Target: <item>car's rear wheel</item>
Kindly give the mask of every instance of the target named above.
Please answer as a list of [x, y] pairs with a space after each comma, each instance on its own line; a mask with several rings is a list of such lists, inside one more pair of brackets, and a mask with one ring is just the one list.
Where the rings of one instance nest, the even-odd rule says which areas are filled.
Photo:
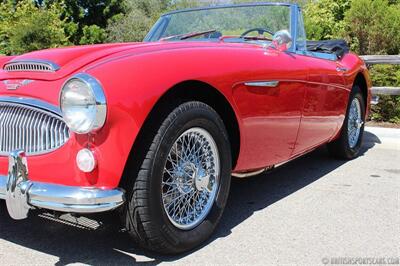
[[328, 148], [332, 155], [338, 158], [343, 159], [352, 159], [358, 156], [360, 152], [364, 130], [365, 122], [365, 101], [361, 92], [360, 88], [356, 85], [353, 89], [350, 95], [349, 102], [346, 115], [339, 138], [332, 142], [328, 144]]
[[184, 252], [197, 246], [211, 235], [219, 221], [225, 206], [228, 196], [230, 184], [231, 162], [231, 155], [228, 137], [224, 124], [216, 112], [206, 104], [198, 102], [187, 102], [176, 108], [164, 121], [160, 127], [147, 153], [135, 182], [126, 210], [126, 224], [129, 232], [139, 243], [146, 248], [162, 253], [170, 254]]

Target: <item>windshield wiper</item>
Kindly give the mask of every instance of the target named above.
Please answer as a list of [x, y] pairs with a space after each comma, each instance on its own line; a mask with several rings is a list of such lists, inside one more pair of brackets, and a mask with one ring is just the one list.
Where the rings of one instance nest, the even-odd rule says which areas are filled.
[[158, 41], [163, 41], [178, 38], [176, 39], [183, 40], [199, 36], [207, 34], [216, 32], [216, 30], [214, 29], [210, 30], [198, 32], [196, 32], [181, 34], [175, 35], [162, 38]]

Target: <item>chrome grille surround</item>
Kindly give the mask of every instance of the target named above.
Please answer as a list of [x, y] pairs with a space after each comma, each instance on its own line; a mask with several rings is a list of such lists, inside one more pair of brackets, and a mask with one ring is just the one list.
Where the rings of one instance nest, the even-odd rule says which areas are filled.
[[50, 61], [44, 60], [13, 60], [13, 61], [6, 63], [3, 68], [5, 71], [12, 72], [54, 72], [58, 70], [59, 70], [59, 66], [56, 64]]
[[36, 106], [27, 105], [15, 102], [3, 101], [0, 100], [0, 156], [8, 156], [12, 151], [21, 149], [25, 151], [27, 155], [36, 155], [48, 153], [57, 149], [64, 145], [70, 139], [70, 132], [67, 126], [59, 115]]

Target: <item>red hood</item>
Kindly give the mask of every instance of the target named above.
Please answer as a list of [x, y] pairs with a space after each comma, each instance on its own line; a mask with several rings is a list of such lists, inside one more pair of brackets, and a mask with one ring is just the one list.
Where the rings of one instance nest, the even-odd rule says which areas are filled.
[[[217, 43], [201, 42], [157, 42], [153, 43], [124, 43], [110, 44], [92, 45], [60, 48], [37, 51], [14, 57], [0, 58], [0, 80], [13, 79], [25, 79], [49, 81], [61, 79], [91, 64], [107, 57], [129, 52], [129, 54], [147, 52], [166, 49], [181, 48], [208, 47], [221, 45], [230, 46], [246, 45], [247, 46], [252, 44], [229, 44], [221, 42]], [[3, 65], [15, 60], [22, 61], [36, 60], [49, 61], [58, 65], [60, 70], [53, 72], [8, 72], [3, 70]]]
[[[45, 80], [54, 80], [62, 78], [83, 67], [97, 60], [110, 55], [137, 47], [142, 43], [119, 43], [115, 44], [110, 44], [92, 45], [60, 48], [37, 51], [13, 57], [3, 57], [0, 61], [1, 66], [0, 75], [0, 80], [5, 79], [16, 79], [25, 78]], [[58, 65], [60, 69], [53, 73], [27, 72], [7, 72], [2, 70], [5, 64], [14, 60], [22, 61], [27, 60], [44, 60], [52, 62]]]

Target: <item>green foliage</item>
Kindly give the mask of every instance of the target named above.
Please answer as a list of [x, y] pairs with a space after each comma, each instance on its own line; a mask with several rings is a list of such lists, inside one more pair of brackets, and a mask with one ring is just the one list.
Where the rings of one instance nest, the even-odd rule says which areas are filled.
[[107, 29], [108, 35], [108, 41], [113, 42], [123, 42], [142, 41], [145, 36], [150, 28], [153, 24], [153, 20], [145, 15], [142, 11], [138, 10], [132, 10], [121, 18], [110, 23]]
[[109, 22], [120, 16], [123, 9], [123, 1], [115, 0], [4, 0], [0, 2], [0, 54], [18, 54], [35, 50], [73, 44], [91, 44], [104, 42], [107, 38], [106, 28]]
[[381, 96], [380, 97], [379, 104], [372, 106], [371, 120], [382, 122], [400, 123], [400, 96], [395, 96], [383, 95]]
[[106, 40], [107, 36], [105, 29], [101, 28], [100, 27], [96, 25], [92, 25], [88, 26], [87, 25], [83, 27], [83, 33], [81, 38], [79, 42], [79, 44], [93, 44], [102, 43]]
[[391, 6], [387, 0], [353, 0], [350, 9], [345, 13], [346, 37], [353, 44], [352, 48], [361, 54], [398, 54], [400, 51], [400, 4], [392, 5]]
[[60, 46], [70, 44], [64, 31], [65, 21], [60, 19], [59, 15], [62, 9], [62, 5], [58, 4], [54, 4], [45, 9], [37, 6], [31, 1], [26, 0], [24, 1], [19, 1], [15, 6], [11, 0], [0, 4], [0, 52], [4, 54], [19, 54], [24, 52], [47, 48]]
[[370, 73], [374, 86], [387, 86], [392, 85], [390, 86], [400, 85], [400, 66], [390, 65], [375, 65], [370, 68]]
[[124, 1], [118, 0], [36, 0], [39, 6], [48, 7], [55, 3], [63, 3], [64, 7], [62, 11], [58, 14], [70, 24], [66, 32], [73, 43], [80, 44], [90, 44], [105, 41], [106, 37], [105, 29], [110, 21], [122, 13], [123, 9]]
[[[350, 43], [353, 50], [360, 54], [399, 54], [400, 50], [400, 5], [399, 1], [376, 0], [353, 0], [351, 4], [351, 8], [345, 12], [345, 36]], [[400, 123], [400, 96], [386, 96], [382, 95], [378, 105], [372, 106], [371, 119], [378, 121], [387, 121], [395, 123]], [[400, 86], [400, 66], [377, 65], [369, 69], [374, 86]]]
[[371, 107], [371, 119], [374, 121], [383, 122], [400, 123], [400, 96], [381, 95], [378, 104]]
[[107, 41], [114, 42], [142, 41], [145, 36], [151, 27], [162, 13], [167, 9], [170, 4], [169, 1], [161, 0], [126, 0], [124, 3], [124, 11], [125, 15], [114, 18], [110, 23], [107, 28], [108, 37]]
[[350, 5], [350, 0], [322, 0], [318, 1], [312, 1], [307, 4], [304, 9], [304, 21], [307, 35], [308, 39], [317, 40], [324, 40], [329, 39], [340, 38], [343, 33], [345, 25], [343, 20], [345, 11], [349, 9]]
[[[393, 96], [381, 95], [380, 100], [378, 104], [372, 107], [372, 111], [371, 118], [376, 121], [386, 121], [394, 123], [400, 123], [400, 96]], [[400, 66], [381, 65], [378, 65], [371, 67], [370, 72], [371, 76], [374, 86], [394, 86], [400, 84]]]
[[350, 44], [353, 51], [362, 54], [398, 54], [400, 51], [400, 1], [374, 0], [320, 0], [318, 1], [311, 1], [304, 7], [305, 17], [305, 24], [308, 39], [322, 40], [326, 39], [345, 38]]

